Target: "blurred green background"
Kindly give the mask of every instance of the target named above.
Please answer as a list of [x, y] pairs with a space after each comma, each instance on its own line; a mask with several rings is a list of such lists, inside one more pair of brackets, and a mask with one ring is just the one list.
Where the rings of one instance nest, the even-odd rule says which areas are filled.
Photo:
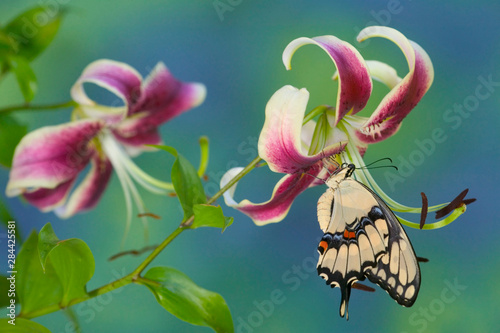
[[[367, 25], [387, 25], [399, 30], [427, 50], [435, 67], [435, 83], [414, 111], [405, 120], [398, 136], [370, 147], [364, 158], [367, 162], [390, 156], [399, 167], [415, 155], [424, 156], [412, 170], [406, 170], [403, 182], [389, 184], [386, 168], [372, 171], [380, 186], [398, 202], [420, 206], [420, 191], [426, 192], [431, 204], [449, 201], [465, 188], [470, 188], [469, 196], [479, 198], [458, 221], [445, 228], [433, 231], [406, 230], [418, 255], [431, 259], [429, 263], [421, 264], [422, 284], [418, 300], [412, 308], [400, 307], [379, 287], [375, 293], [352, 291], [348, 323], [338, 315], [340, 292], [329, 288], [314, 272], [317, 243], [321, 233], [316, 220], [316, 201], [326, 188], [317, 186], [298, 197], [285, 221], [257, 228], [249, 218], [223, 205], [226, 215], [235, 216], [235, 223], [222, 234], [216, 229], [204, 228], [184, 233], [156, 259], [152, 266], [167, 265], [183, 271], [202, 287], [220, 293], [229, 304], [237, 332], [493, 332], [500, 327], [498, 308], [500, 296], [498, 259], [500, 224], [495, 209], [498, 205], [499, 84], [491, 87], [491, 96], [463, 115], [454, 114], [454, 120], [444, 117], [447, 110], [471, 101], [482, 78], [500, 82], [499, 62], [500, 54], [500, 4], [496, 1], [314, 1], [218, 1], [231, 9], [219, 14], [212, 1], [153, 1], [1, 0], [0, 21], [2, 25], [28, 7], [41, 3], [59, 11], [63, 3], [69, 10], [54, 43], [32, 64], [39, 80], [39, 92], [33, 103], [51, 103], [69, 100], [69, 89], [85, 66], [99, 57], [127, 62], [145, 76], [161, 60], [181, 80], [203, 82], [208, 88], [206, 103], [161, 127], [165, 143], [175, 147], [197, 165], [199, 157], [198, 136], [207, 135], [212, 145], [206, 190], [214, 195], [221, 175], [230, 167], [243, 166], [256, 156], [256, 142], [264, 120], [264, 107], [271, 95], [285, 84], [308, 88], [311, 94], [308, 110], [320, 104], [335, 104], [337, 83], [330, 80], [335, 66], [320, 49], [312, 46], [301, 49], [293, 58], [293, 71], [287, 72], [281, 62], [282, 50], [292, 39], [332, 34], [356, 45], [365, 59], [377, 59], [394, 65], [402, 77], [407, 73], [406, 61], [396, 46], [380, 38], [361, 45], [354, 41], [358, 32]], [[24, 235], [50, 221], [60, 239], [79, 237], [89, 245], [96, 259], [96, 270], [88, 288], [93, 289], [130, 272], [144, 257], [125, 257], [109, 263], [107, 258], [119, 251], [126, 218], [123, 196], [115, 175], [96, 210], [62, 221], [51, 213], [44, 214], [16, 199], [3, 199], [9, 204]], [[74, 307], [84, 332], [210, 332], [208, 328], [190, 326], [163, 310], [145, 287], [132, 285]], [[177, 225], [183, 214], [175, 198], [159, 197], [142, 191], [148, 209], [164, 218], [150, 221], [150, 244], [160, 243]], [[267, 200], [280, 176], [262, 168], [251, 173], [239, 185], [236, 199]], [[49, 112], [23, 112], [15, 115], [32, 129], [68, 121], [70, 110]], [[137, 157], [137, 165], [159, 178], [168, 179], [172, 160], [167, 154], [157, 153]], [[0, 83], [0, 106], [19, 104], [23, 99], [11, 75]], [[35, 319], [56, 333], [74, 331], [62, 311]], [[144, 246], [143, 228], [137, 218], [124, 248], [133, 250]], [[417, 143], [431, 138], [434, 129], [442, 129], [447, 139], [426, 155]], [[377, 82], [365, 114], [369, 114], [388, 90]], [[279, 290], [283, 295], [273, 308], [263, 308]], [[9, 171], [0, 170], [0, 185], [5, 188]], [[449, 284], [462, 286], [451, 290]]]

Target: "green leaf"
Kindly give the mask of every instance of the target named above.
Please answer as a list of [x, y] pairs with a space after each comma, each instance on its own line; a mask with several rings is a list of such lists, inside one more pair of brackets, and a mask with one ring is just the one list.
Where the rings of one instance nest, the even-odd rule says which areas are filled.
[[[9, 228], [9, 221], [14, 221], [10, 213], [7, 208], [1, 200], [0, 202], [0, 223], [4, 225], [6, 230], [5, 233], [6, 242], [4, 249], [6, 250], [10, 249], [10, 247], [5, 246], [9, 244], [9, 240], [13, 240], [14, 243], [10, 242], [10, 245], [14, 245], [17, 249], [21, 241], [18, 228]], [[2, 307], [10, 304], [10, 299], [12, 299], [9, 291], [10, 287], [10, 281], [6, 279], [10, 276], [0, 275], [0, 307]], [[10, 253], [6, 251], [5, 259], [6, 261], [9, 259], [6, 255]], [[7, 267], [11, 262], [6, 262]], [[17, 295], [14, 295], [14, 297], [17, 301]], [[13, 232], [11, 231], [8, 230], [14, 230]], [[8, 269], [9, 271], [12, 269]]]
[[206, 326], [210, 327], [217, 332], [233, 332], [234, 330], [232, 319], [229, 309], [223, 297], [216, 293], [204, 289], [198, 286], [185, 274], [175, 269], [167, 267], [153, 267], [145, 274], [144, 279], [137, 281], [148, 287], [153, 293], [160, 304], [168, 311], [180, 319], [195, 325]]
[[198, 204], [193, 206], [194, 216], [194, 221], [190, 227], [194, 229], [200, 227], [214, 227], [221, 228], [223, 232], [233, 221], [233, 217], [224, 217], [222, 209], [220, 206], [214, 206], [203, 204]]
[[[14, 298], [10, 296], [12, 292], [9, 292], [11, 281], [6, 279], [10, 276], [3, 275], [0, 275], [0, 307], [5, 307], [10, 304], [10, 300]], [[17, 297], [13, 297], [15, 298], [17, 304], [18, 300]]]
[[15, 45], [13, 42], [7, 35], [3, 30], [0, 30], [0, 61], [1, 61], [7, 57], [7, 55], [13, 53], [14, 47], [15, 49]]
[[35, 74], [30, 66], [28, 61], [21, 57], [10, 57], [9, 60], [10, 69], [14, 72], [19, 86], [25, 101], [26, 102], [30, 102], [34, 97], [36, 93], [37, 89], [37, 80]]
[[13, 54], [31, 61], [37, 57], [53, 40], [59, 28], [62, 16], [64, 12], [63, 8], [59, 6], [38, 6], [24, 12], [7, 24], [3, 30], [10, 42], [14, 45]]
[[40, 263], [40, 258], [38, 252], [38, 235], [34, 230], [23, 244], [16, 260], [16, 283], [17, 295], [22, 306], [21, 310], [21, 314], [27, 314], [44, 307], [50, 306], [59, 303], [62, 298], [63, 293], [63, 289], [56, 273], [50, 264], [44, 272]]
[[3, 224], [7, 227], [8, 225], [8, 221], [14, 221], [14, 219], [11, 214], [6, 205], [0, 200], [0, 222]]
[[63, 289], [63, 295], [61, 303], [62, 306], [67, 305], [69, 301], [75, 298], [84, 297], [87, 295], [85, 286], [94, 274], [95, 266], [94, 258], [87, 244], [81, 240], [76, 238], [60, 241], [55, 234], [49, 222], [40, 231], [38, 238], [38, 249], [40, 262], [47, 271], [49, 262], [58, 276]]
[[[0, 224], [4, 225], [7, 231], [8, 229], [9, 223], [7, 222], [11, 221], [15, 221], [15, 219], [10, 212], [7, 206], [0, 200]], [[22, 243], [22, 239], [21, 234], [19, 228], [15, 228], [15, 236], [16, 246], [18, 246]]]
[[166, 151], [170, 153], [176, 158], [171, 171], [171, 177], [173, 185], [184, 212], [184, 217], [183, 221], [186, 221], [189, 217], [193, 215], [193, 206], [196, 204], [201, 204], [206, 203], [206, 196], [201, 181], [195, 168], [190, 162], [176, 151], [173, 147], [166, 146], [150, 145], [152, 146]]
[[39, 239], [38, 244], [38, 252], [40, 257], [40, 261], [43, 269], [45, 270], [46, 263], [49, 252], [57, 246], [59, 242], [58, 238], [55, 234], [53, 229], [50, 223], [46, 223], [42, 228], [39, 233], [38, 238]]
[[6, 167], [11, 167], [15, 148], [18, 144], [23, 136], [27, 134], [27, 126], [19, 124], [15, 118], [9, 115], [5, 114], [0, 114], [0, 164]]
[[9, 323], [10, 318], [3, 319], [3, 317], [0, 321], [0, 331], [6, 333], [24, 333], [28, 332], [33, 333], [51, 333], [49, 330], [40, 324], [33, 321], [22, 318], [15, 318], [15, 326]]

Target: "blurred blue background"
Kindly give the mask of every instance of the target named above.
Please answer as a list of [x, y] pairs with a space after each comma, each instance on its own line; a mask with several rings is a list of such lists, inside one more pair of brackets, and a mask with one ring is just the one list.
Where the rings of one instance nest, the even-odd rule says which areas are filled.
[[[198, 137], [205, 134], [210, 138], [211, 152], [206, 189], [209, 194], [215, 193], [220, 176], [230, 167], [246, 165], [256, 155], [256, 142], [264, 120], [264, 107], [271, 95], [285, 84], [308, 88], [311, 94], [308, 110], [320, 104], [335, 104], [337, 83], [330, 80], [335, 66], [318, 47], [305, 47], [295, 54], [292, 71], [287, 72], [281, 62], [282, 49], [294, 38], [332, 34], [356, 45], [365, 59], [377, 59], [394, 65], [402, 77], [408, 72], [405, 59], [397, 47], [384, 39], [373, 39], [365, 45], [355, 42], [356, 34], [367, 25], [387, 25], [397, 29], [426, 49], [436, 67], [434, 84], [414, 111], [406, 118], [397, 136], [370, 147], [365, 156], [366, 162], [389, 156], [401, 167], [419, 147], [417, 142], [431, 138], [434, 130], [441, 128], [446, 138], [427, 155], [397, 183], [388, 183], [386, 169], [372, 171], [381, 187], [397, 201], [414, 206], [421, 205], [420, 192], [425, 192], [431, 204], [449, 201], [465, 188], [470, 188], [469, 196], [478, 199], [457, 222], [437, 231], [406, 230], [418, 255], [431, 259], [421, 266], [422, 284], [418, 300], [412, 308], [400, 307], [379, 287], [375, 293], [352, 291], [348, 322], [338, 316], [340, 292], [330, 288], [315, 274], [316, 248], [321, 233], [316, 220], [316, 201], [326, 188], [317, 186], [298, 197], [284, 222], [257, 228], [249, 218], [219, 202], [236, 222], [222, 234], [216, 229], [204, 228], [182, 234], [152, 264], [172, 266], [188, 274], [198, 285], [221, 294], [230, 306], [237, 332], [474, 332], [493, 332], [500, 327], [498, 308], [500, 294], [498, 261], [500, 224], [495, 210], [498, 199], [499, 85], [493, 86], [491, 96], [463, 115], [454, 114], [453, 121], [443, 115], [475, 94], [482, 78], [500, 82], [498, 60], [500, 56], [500, 4], [496, 1], [337, 1], [220, 1], [229, 10], [218, 14], [213, 1], [109, 1], [45, 0], [35, 1], [3, 0], [0, 4], [0, 20], [3, 24], [31, 5], [45, 4], [58, 11], [63, 3], [70, 9], [53, 44], [32, 64], [39, 80], [39, 91], [34, 103], [51, 103], [69, 100], [69, 89], [87, 64], [102, 57], [127, 62], [145, 76], [161, 60], [179, 80], [204, 82], [208, 92], [205, 103], [162, 127], [162, 138], [197, 165], [199, 157]], [[7, 200], [24, 235], [50, 221], [60, 239], [76, 237], [84, 240], [93, 251], [97, 267], [88, 289], [94, 289], [130, 272], [146, 256], [126, 257], [108, 263], [107, 258], [119, 251], [126, 217], [119, 181], [115, 175], [96, 210], [62, 221], [51, 213], [43, 214], [15, 198]], [[208, 328], [192, 326], [167, 313], [144, 286], [131, 285], [91, 302], [75, 306], [84, 332], [210, 332]], [[160, 243], [178, 224], [183, 215], [175, 198], [155, 196], [141, 190], [148, 209], [164, 218], [150, 221], [150, 244]], [[236, 198], [266, 201], [280, 176], [262, 168], [251, 173], [239, 185]], [[32, 129], [68, 121], [71, 110], [48, 112], [23, 112], [15, 115]], [[136, 158], [137, 164], [156, 177], [168, 180], [172, 160], [167, 154], [155, 153]], [[19, 103], [23, 100], [11, 75], [0, 84], [0, 107]], [[55, 332], [73, 332], [67, 318], [60, 312], [35, 319]], [[145, 246], [141, 222], [136, 218], [124, 248], [135, 249]], [[369, 115], [388, 90], [375, 82], [373, 95], [365, 112]], [[277, 304], [262, 310], [275, 294], [283, 294]], [[0, 184], [5, 188], [9, 171], [0, 170]]]

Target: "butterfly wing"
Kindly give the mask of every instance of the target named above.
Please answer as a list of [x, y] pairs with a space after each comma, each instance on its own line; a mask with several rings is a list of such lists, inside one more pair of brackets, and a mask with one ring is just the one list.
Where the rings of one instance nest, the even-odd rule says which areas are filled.
[[[328, 189], [318, 202], [318, 218], [322, 229], [325, 233], [318, 247], [320, 255], [317, 268], [318, 272], [331, 286], [340, 288], [342, 297], [340, 308], [340, 316], [348, 315], [347, 309], [352, 284], [357, 281], [362, 281], [367, 277], [373, 282], [378, 284], [384, 289], [400, 304], [410, 306], [415, 300], [420, 282], [419, 270], [415, 255], [407, 236], [392, 212], [378, 196], [359, 182], [349, 178], [339, 183], [337, 187]], [[328, 216], [329, 222], [325, 223]], [[325, 213], [329, 210], [329, 216]]]
[[389, 238], [387, 251], [378, 261], [376, 266], [367, 270], [366, 275], [370, 281], [379, 285], [388, 292], [391, 297], [399, 304], [408, 307], [413, 305], [417, 297], [419, 291], [421, 279], [419, 265], [411, 243], [407, 235], [394, 214], [381, 198], [371, 190], [365, 187], [374, 196], [378, 203], [388, 227], [389, 231]]

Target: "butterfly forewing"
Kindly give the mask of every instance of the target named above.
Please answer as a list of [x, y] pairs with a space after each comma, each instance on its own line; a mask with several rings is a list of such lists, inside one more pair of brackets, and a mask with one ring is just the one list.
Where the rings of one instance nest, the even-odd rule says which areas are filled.
[[340, 172], [330, 178], [326, 183], [330, 186], [318, 202], [318, 218], [321, 229], [325, 233], [318, 247], [320, 255], [317, 267], [318, 273], [329, 284], [333, 287], [339, 287], [342, 295], [340, 310], [340, 316], [348, 315], [347, 308], [352, 284], [358, 281], [363, 281], [367, 276], [370, 281], [378, 284], [384, 289], [400, 304], [411, 307], [416, 298], [420, 283], [420, 273], [417, 261], [410, 242], [395, 216], [383, 201], [373, 192], [362, 184], [349, 177], [351, 172]]

